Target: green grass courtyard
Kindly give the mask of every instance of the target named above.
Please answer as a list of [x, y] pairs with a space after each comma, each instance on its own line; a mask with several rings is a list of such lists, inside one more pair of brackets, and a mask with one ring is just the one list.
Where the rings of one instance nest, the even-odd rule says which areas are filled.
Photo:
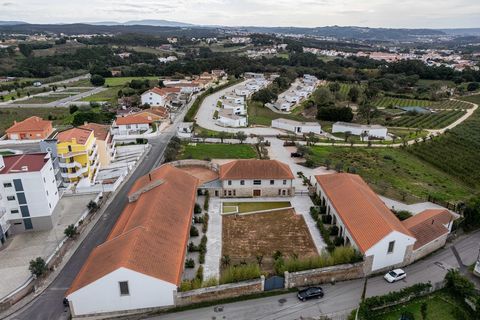
[[226, 214], [233, 213], [246, 213], [260, 211], [292, 207], [290, 202], [224, 202], [222, 206], [222, 213]]
[[181, 153], [179, 159], [197, 159], [202, 160], [207, 158], [212, 159], [250, 159], [258, 157], [257, 153], [255, 149], [252, 145], [246, 144], [220, 144], [198, 143], [191, 143], [182, 146]]

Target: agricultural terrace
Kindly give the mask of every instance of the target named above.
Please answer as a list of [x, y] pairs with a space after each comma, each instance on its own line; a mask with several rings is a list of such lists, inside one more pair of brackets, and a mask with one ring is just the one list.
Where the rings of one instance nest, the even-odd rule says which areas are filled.
[[437, 113], [419, 114], [409, 114], [403, 115], [388, 121], [386, 123], [387, 126], [396, 127], [404, 127], [426, 129], [439, 129], [444, 128], [451, 124], [463, 116], [466, 112], [462, 110], [456, 110], [452, 111], [444, 110]]
[[216, 144], [194, 143], [188, 143], [190, 144], [183, 145], [180, 154], [179, 159], [194, 159], [203, 160], [207, 158], [214, 159], [249, 159], [258, 157], [257, 153], [255, 149], [252, 145], [248, 144]]
[[[410, 146], [407, 150], [411, 154], [419, 158], [449, 175], [456, 177], [458, 180], [474, 189], [478, 190], [480, 185], [480, 158], [479, 154], [480, 146], [480, 111], [476, 110], [471, 117], [458, 126], [431, 141]], [[480, 100], [480, 95], [465, 98], [473, 102]]]
[[[361, 175], [378, 194], [410, 203], [414, 203], [432, 196], [440, 200], [451, 201], [468, 198], [475, 191], [472, 187], [456, 176], [454, 172], [450, 173], [444, 172], [430, 163], [423, 161], [404, 149], [400, 148], [357, 148], [324, 146], [326, 147], [311, 147], [306, 159], [316, 166], [327, 166], [332, 169], [355, 172]], [[421, 147], [429, 143], [419, 142], [416, 146]], [[443, 159], [449, 159], [443, 153]]]
[[270, 273], [274, 272], [274, 261], [273, 256], [275, 252], [279, 251], [285, 257], [297, 256], [298, 258], [318, 256], [318, 253], [302, 215], [295, 215], [294, 210], [290, 209], [285, 210], [266, 213], [247, 215], [231, 215], [223, 216], [222, 237], [222, 257], [229, 256], [229, 264], [232, 265], [247, 263], [257, 264], [261, 260], [261, 267], [262, 271]]
[[436, 102], [434, 101], [426, 100], [406, 99], [390, 97], [381, 97], [383, 98], [376, 99], [373, 103], [374, 106], [381, 109], [387, 109], [397, 107], [410, 107], [414, 106], [423, 107], [427, 107], [433, 109], [450, 109], [454, 110], [459, 109], [468, 109], [472, 107], [470, 104], [457, 100], [445, 100]]

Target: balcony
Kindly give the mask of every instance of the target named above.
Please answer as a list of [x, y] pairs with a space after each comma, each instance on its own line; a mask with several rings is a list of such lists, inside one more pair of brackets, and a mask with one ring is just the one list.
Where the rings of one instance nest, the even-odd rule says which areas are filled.
[[79, 163], [74, 161], [75, 162], [68, 162], [70, 163], [64, 162], [59, 162], [59, 167], [61, 168], [65, 168], [69, 169], [74, 168], [82, 168], [82, 164]]
[[95, 159], [98, 153], [98, 147], [95, 145], [93, 150], [89, 156], [89, 160], [92, 161]]
[[67, 173], [63, 172], [61, 173], [62, 177], [62, 178], [73, 179], [78, 178], [82, 176], [86, 173], [88, 172], [88, 167], [87, 169], [86, 167], [79, 170], [74, 173]]
[[76, 152], [70, 152], [62, 154], [59, 153], [58, 156], [59, 158], [66, 159], [73, 157], [82, 155], [86, 155], [87, 153], [87, 151], [80, 151]]

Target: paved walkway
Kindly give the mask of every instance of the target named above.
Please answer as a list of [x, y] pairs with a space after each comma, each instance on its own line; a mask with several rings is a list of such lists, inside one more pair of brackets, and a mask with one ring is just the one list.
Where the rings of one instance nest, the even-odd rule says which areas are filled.
[[88, 203], [96, 197], [96, 195], [82, 195], [78, 196], [65, 196], [60, 200], [55, 209], [55, 214], [58, 215], [56, 223], [53, 229], [45, 231], [15, 234], [8, 242], [6, 247], [0, 250], [0, 299], [9, 294], [27, 281], [31, 274], [28, 268], [30, 260], [34, 259], [40, 256], [46, 259], [53, 253], [58, 245], [64, 238], [64, 231], [67, 226], [71, 224], [75, 224], [85, 211]]
[[207, 252], [205, 257], [204, 272], [204, 279], [214, 278], [219, 279], [220, 275], [220, 264], [222, 249], [222, 228], [221, 205], [221, 199], [212, 197], [211, 196], [209, 204], [209, 222], [207, 232]]

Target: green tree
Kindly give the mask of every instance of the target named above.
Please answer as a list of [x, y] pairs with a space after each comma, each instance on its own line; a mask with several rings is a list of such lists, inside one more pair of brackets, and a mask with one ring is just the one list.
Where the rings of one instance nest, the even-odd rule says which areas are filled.
[[367, 122], [367, 124], [370, 124], [372, 117], [376, 114], [377, 110], [377, 108], [373, 106], [366, 102], [364, 102], [360, 104], [358, 108], [358, 114], [362, 116]]
[[42, 275], [47, 271], [47, 267], [46, 263], [44, 259], [40, 257], [38, 257], [35, 259], [30, 261], [29, 266], [29, 271], [32, 272], [30, 273], [36, 277], [38, 277]]
[[339, 83], [338, 82], [334, 82], [329, 84], [329, 88], [331, 92], [336, 93], [340, 91], [341, 87]]
[[67, 236], [69, 238], [74, 238], [77, 234], [77, 227], [76, 227], [72, 224], [68, 226], [67, 227], [64, 231], [65, 236]]
[[352, 86], [349, 91], [348, 94], [349, 100], [354, 103], [358, 102], [358, 101], [360, 97], [360, 89], [356, 86]]
[[95, 86], [103, 86], [105, 83], [105, 78], [103, 76], [96, 74], [92, 76], [90, 80], [91, 84]]
[[218, 136], [218, 137], [221, 141], [222, 145], [223, 143], [225, 138], [226, 139], [228, 137], [228, 133], [224, 131], [220, 131], [222, 132], [219, 132], [217, 136]]
[[235, 136], [239, 140], [242, 145], [243, 143], [247, 138], [247, 135], [242, 131], [238, 131], [240, 132], [237, 132]]

